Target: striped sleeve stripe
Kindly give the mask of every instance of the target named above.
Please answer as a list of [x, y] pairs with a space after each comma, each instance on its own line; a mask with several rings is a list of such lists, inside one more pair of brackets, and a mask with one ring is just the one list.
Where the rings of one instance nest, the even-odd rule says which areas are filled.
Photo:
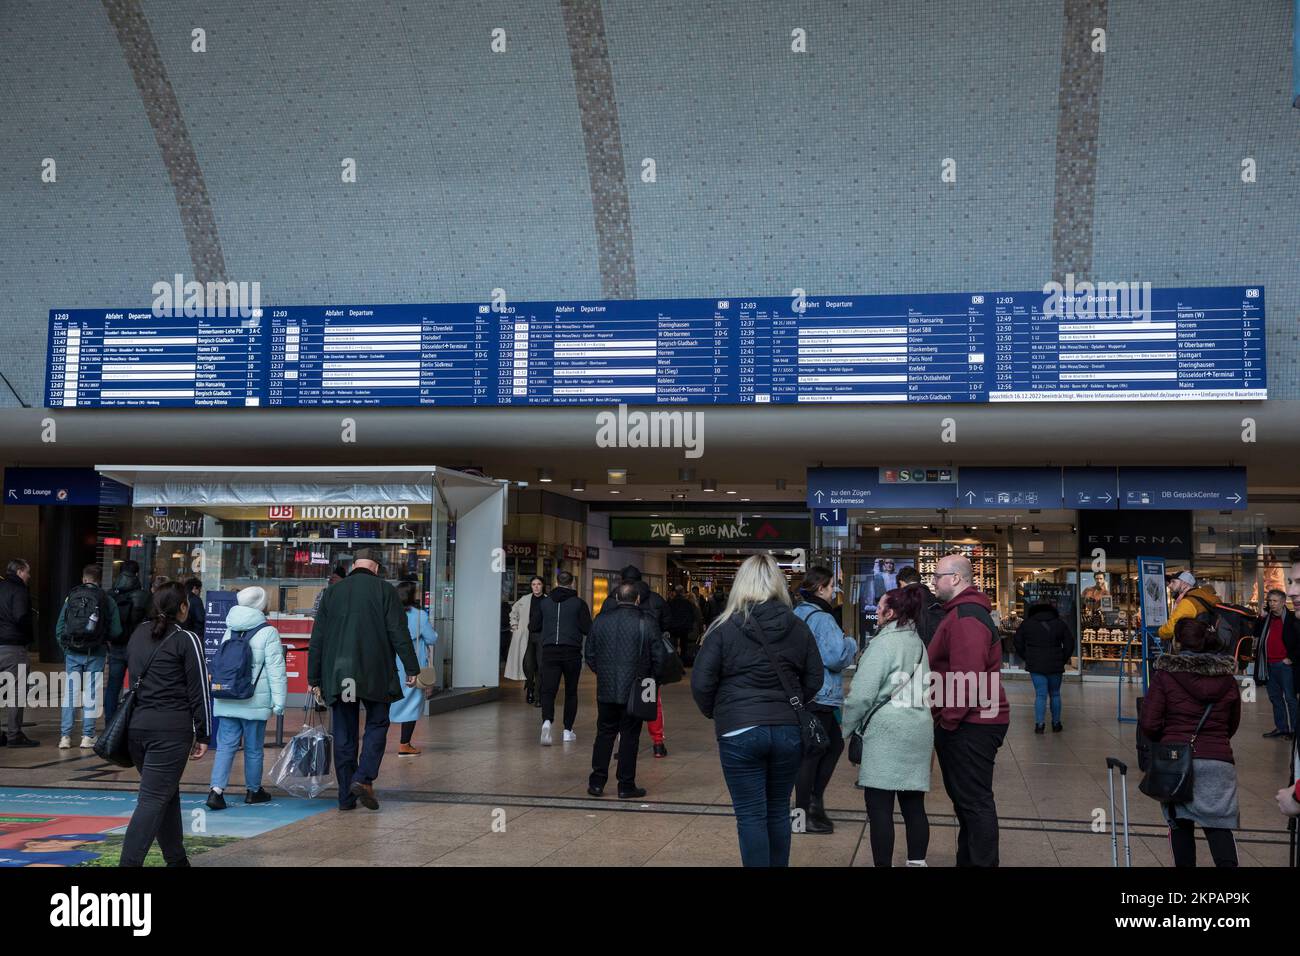
[[209, 692], [210, 680], [206, 667], [206, 659], [203, 648], [203, 644], [194, 632], [182, 629], [185, 634], [190, 638], [197, 659], [203, 691], [202, 696], [204, 716], [204, 736], [211, 736], [212, 716], [210, 709], [211, 705]]

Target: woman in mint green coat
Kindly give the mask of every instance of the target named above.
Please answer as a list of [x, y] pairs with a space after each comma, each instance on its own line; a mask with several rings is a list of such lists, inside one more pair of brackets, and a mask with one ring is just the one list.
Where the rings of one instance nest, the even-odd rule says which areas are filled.
[[897, 801], [905, 821], [908, 866], [924, 866], [930, 832], [924, 806], [924, 795], [930, 788], [933, 723], [925, 691], [929, 664], [926, 650], [914, 623], [923, 612], [924, 596], [917, 585], [889, 590], [878, 603], [878, 620], [882, 626], [861, 657], [844, 706], [842, 725], [845, 736], [861, 730], [863, 745], [858, 784], [864, 791], [874, 865], [891, 867], [894, 847], [893, 807]]

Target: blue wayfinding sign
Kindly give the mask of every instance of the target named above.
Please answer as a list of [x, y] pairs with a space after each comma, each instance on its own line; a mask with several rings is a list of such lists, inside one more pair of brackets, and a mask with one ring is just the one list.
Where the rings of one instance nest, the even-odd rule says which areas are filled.
[[994, 468], [972, 467], [960, 469], [958, 475], [958, 496], [960, 507], [976, 508], [987, 507], [1035, 508], [1058, 509], [1062, 507], [1061, 468]]
[[47, 505], [64, 506], [87, 505], [128, 505], [130, 501], [130, 488], [102, 476], [93, 469], [71, 468], [41, 468], [5, 467], [4, 472], [4, 503], [11, 505]]
[[957, 506], [957, 482], [887, 483], [881, 482], [878, 467], [864, 468], [815, 468], [807, 470], [807, 505], [815, 512], [838, 508], [952, 508]]
[[1247, 476], [1245, 467], [1119, 467], [1118, 472], [1120, 508], [1132, 510], [1194, 510], [1198, 509], [1243, 510], [1247, 508]]
[[1077, 510], [1113, 510], [1119, 508], [1117, 469], [1113, 467], [1065, 467], [1063, 471], [1063, 504], [1065, 508]]
[[829, 509], [821, 508], [813, 511], [814, 525], [818, 527], [833, 527], [848, 528], [848, 509], [844, 508]]

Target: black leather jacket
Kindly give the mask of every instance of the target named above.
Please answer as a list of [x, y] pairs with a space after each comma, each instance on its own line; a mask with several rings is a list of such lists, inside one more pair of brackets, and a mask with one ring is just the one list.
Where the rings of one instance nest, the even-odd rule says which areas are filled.
[[26, 584], [17, 575], [7, 574], [0, 581], [0, 645], [21, 646], [28, 646], [33, 641], [33, 622], [30, 593]]

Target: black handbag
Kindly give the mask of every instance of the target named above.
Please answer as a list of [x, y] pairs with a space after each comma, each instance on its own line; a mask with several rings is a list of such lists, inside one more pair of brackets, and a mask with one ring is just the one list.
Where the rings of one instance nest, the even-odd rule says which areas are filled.
[[[804, 707], [797, 688], [793, 686], [762, 634], [761, 628], [754, 627], [753, 631], [774, 669], [791, 706], [795, 713], [800, 729], [803, 752], [806, 757], [822, 755], [830, 748], [830, 741], [825, 728], [820, 719]], [[750, 628], [753, 622], [747, 622], [745, 627]]]
[[912, 668], [906, 681], [902, 682], [889, 697], [875, 704], [866, 715], [860, 726], [850, 734], [847, 750], [850, 763], [856, 766], [861, 765], [863, 754], [863, 733], [873, 717], [881, 708], [895, 700], [899, 693], [910, 684], [911, 680], [922, 661], [923, 657], [918, 657], [916, 665]]
[[1149, 768], [1139, 784], [1139, 791], [1162, 802], [1181, 803], [1191, 800], [1193, 793], [1193, 745], [1212, 709], [1213, 704], [1208, 704], [1190, 740], [1185, 743], [1151, 742], [1148, 758]]
[[[300, 733], [290, 741], [289, 776], [306, 778], [329, 776], [332, 756], [332, 738], [329, 734], [311, 735]], [[313, 717], [310, 707], [304, 706], [304, 729], [314, 727]]]
[[131, 687], [123, 694], [112, 719], [96, 740], [93, 750], [96, 755], [110, 764], [124, 768], [129, 768], [133, 766], [129, 748], [129, 725], [134, 709], [138, 690], [154, 659], [163, 646], [179, 629], [174, 631], [161, 641], [152, 653], [141, 672], [133, 681]]

